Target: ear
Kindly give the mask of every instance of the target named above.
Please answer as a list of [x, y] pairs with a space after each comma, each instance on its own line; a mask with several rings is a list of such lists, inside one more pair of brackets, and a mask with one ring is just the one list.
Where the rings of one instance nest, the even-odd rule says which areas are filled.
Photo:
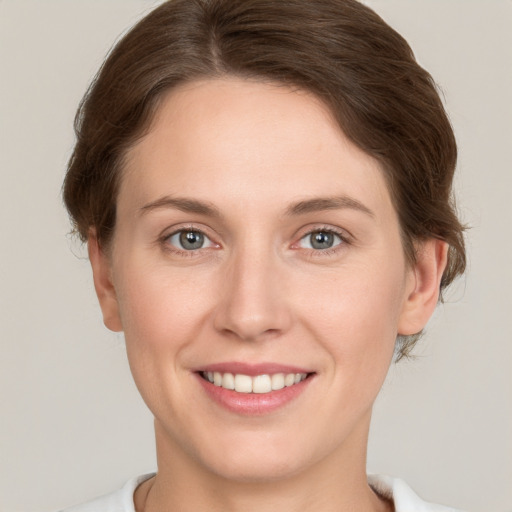
[[90, 231], [88, 238], [88, 253], [93, 273], [94, 285], [103, 315], [103, 320], [106, 327], [112, 331], [119, 332], [123, 330], [122, 324], [120, 319], [118, 302], [116, 292], [112, 280], [111, 261], [107, 254], [102, 250], [94, 231]]
[[417, 245], [416, 262], [410, 270], [407, 283], [408, 293], [399, 319], [398, 334], [403, 335], [410, 335], [418, 333], [424, 328], [435, 309], [439, 299], [441, 279], [447, 263], [448, 245], [445, 241], [434, 239], [429, 239]]

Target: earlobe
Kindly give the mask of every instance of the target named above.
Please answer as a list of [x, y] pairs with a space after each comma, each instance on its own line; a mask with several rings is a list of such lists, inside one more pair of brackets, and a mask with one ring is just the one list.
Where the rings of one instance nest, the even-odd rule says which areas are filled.
[[109, 258], [102, 249], [94, 231], [90, 231], [87, 242], [89, 257], [93, 273], [94, 285], [103, 315], [103, 320], [106, 327], [112, 331], [119, 332], [123, 330], [122, 324], [120, 319], [118, 302], [116, 292], [112, 281], [111, 270], [111, 262]]
[[441, 279], [447, 263], [448, 245], [445, 241], [434, 239], [429, 239], [419, 244], [417, 252], [417, 260], [410, 272], [407, 294], [399, 320], [398, 329], [398, 335], [412, 335], [418, 333], [424, 328], [435, 309], [439, 299]]

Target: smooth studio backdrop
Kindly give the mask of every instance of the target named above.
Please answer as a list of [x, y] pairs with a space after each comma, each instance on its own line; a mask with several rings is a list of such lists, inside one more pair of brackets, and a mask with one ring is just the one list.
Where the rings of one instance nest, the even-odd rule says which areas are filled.
[[[0, 512], [48, 512], [117, 488], [128, 478], [155, 467], [152, 421], [130, 377], [121, 335], [111, 333], [103, 327], [84, 247], [67, 236], [69, 225], [60, 199], [60, 187], [73, 143], [72, 121], [79, 100], [116, 37], [158, 3], [150, 0], [0, 0]], [[439, 307], [418, 350], [416, 360], [393, 367], [376, 406], [369, 450], [368, 471], [402, 476], [423, 497], [476, 512], [512, 511], [512, 182], [512, 2], [508, 0], [372, 0], [368, 3], [409, 40], [421, 64], [431, 72], [442, 88], [460, 146], [459, 173], [455, 184], [462, 219], [473, 227], [467, 234], [469, 257], [468, 275], [447, 295], [447, 303]]]

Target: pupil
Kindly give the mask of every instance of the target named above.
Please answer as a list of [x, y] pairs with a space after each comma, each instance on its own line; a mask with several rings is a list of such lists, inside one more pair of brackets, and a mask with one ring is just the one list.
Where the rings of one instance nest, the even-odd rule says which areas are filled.
[[332, 233], [324, 232], [318, 232], [311, 235], [311, 246], [316, 249], [326, 249], [331, 248], [333, 244], [334, 238]]
[[180, 233], [180, 242], [183, 248], [189, 250], [197, 249], [201, 248], [204, 242], [204, 237], [201, 233], [192, 231], [188, 231]]

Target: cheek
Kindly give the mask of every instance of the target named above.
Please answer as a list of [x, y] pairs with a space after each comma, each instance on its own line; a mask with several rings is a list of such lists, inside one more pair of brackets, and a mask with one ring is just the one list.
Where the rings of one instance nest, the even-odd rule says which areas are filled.
[[211, 296], [204, 284], [206, 277], [199, 272], [185, 272], [165, 267], [135, 265], [126, 265], [119, 277], [118, 297], [122, 322], [129, 354], [137, 351], [137, 357], [152, 358], [154, 366], [168, 354], [173, 356], [193, 340], [197, 338], [211, 307]]
[[392, 266], [362, 266], [338, 270], [322, 280], [323, 286], [316, 280], [316, 290], [321, 289], [323, 293], [315, 293], [308, 296], [307, 301], [303, 299], [301, 308], [308, 328], [320, 342], [339, 366], [359, 368], [370, 365], [387, 367], [393, 353], [397, 332], [398, 321], [403, 302], [404, 284], [404, 274]]
[[211, 299], [205, 294], [206, 288], [200, 289], [200, 283], [205, 281], [203, 276], [176, 270], [172, 271], [167, 267], [150, 266], [146, 265], [126, 264], [118, 275], [120, 286], [118, 290], [118, 296], [129, 364], [135, 382], [141, 395], [149, 408], [157, 417], [161, 416], [163, 411], [175, 409], [181, 403], [186, 403], [186, 384], [190, 376], [185, 370], [189, 352], [196, 346], [196, 341], [205, 337], [202, 333], [210, 307]]

